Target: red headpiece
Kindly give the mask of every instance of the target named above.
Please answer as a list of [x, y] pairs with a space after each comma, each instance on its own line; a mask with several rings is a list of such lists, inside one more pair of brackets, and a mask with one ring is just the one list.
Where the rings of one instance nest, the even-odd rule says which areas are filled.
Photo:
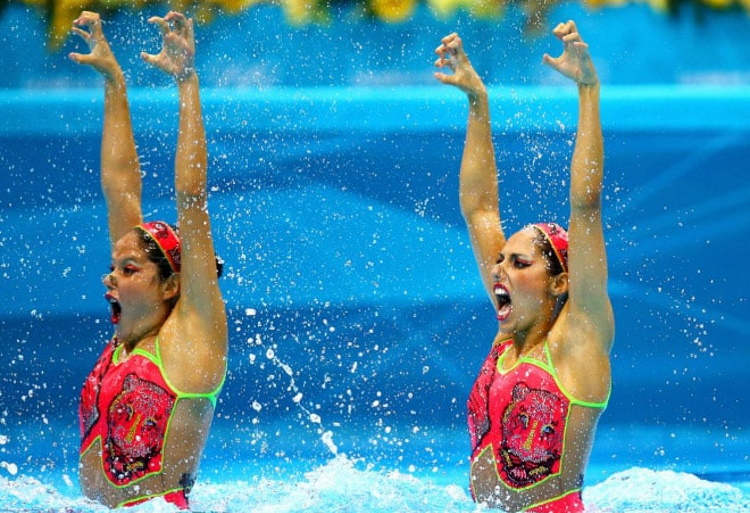
[[167, 259], [173, 272], [179, 273], [181, 265], [181, 246], [180, 239], [174, 231], [167, 223], [160, 221], [154, 221], [138, 225], [139, 228], [149, 234]]
[[568, 272], [568, 234], [566, 230], [556, 223], [536, 223], [533, 226], [541, 231], [550, 243], [557, 258], [562, 267], [564, 272]]

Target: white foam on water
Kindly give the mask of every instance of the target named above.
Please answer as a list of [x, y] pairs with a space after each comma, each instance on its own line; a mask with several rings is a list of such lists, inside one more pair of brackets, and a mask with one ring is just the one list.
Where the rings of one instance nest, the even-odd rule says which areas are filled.
[[[197, 512], [240, 513], [325, 513], [337, 512], [358, 513], [475, 513], [489, 510], [473, 503], [465, 487], [454, 484], [437, 484], [433, 480], [397, 471], [375, 470], [373, 465], [338, 454], [327, 462], [308, 472], [289, 476], [265, 472], [249, 480], [199, 481], [191, 495], [191, 509]], [[691, 474], [669, 471], [656, 471], [644, 468], [632, 468], [615, 474], [604, 481], [584, 490], [584, 499], [590, 513], [716, 513], [730, 511], [737, 513], [750, 512], [750, 498], [739, 489], [729, 484], [706, 481]], [[83, 513], [97, 513], [109, 510], [80, 496], [80, 491], [71, 487], [59, 490], [31, 476], [22, 475], [12, 478], [0, 476], [0, 512], [43, 511], [47, 512], [76, 510]], [[132, 508], [132, 513], [156, 513], [177, 511], [172, 505], [156, 500]]]

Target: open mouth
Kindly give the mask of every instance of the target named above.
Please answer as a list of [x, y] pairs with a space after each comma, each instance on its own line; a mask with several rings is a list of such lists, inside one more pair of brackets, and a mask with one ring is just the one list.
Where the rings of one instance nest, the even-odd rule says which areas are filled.
[[110, 319], [113, 324], [118, 324], [120, 319], [122, 309], [118, 301], [114, 297], [109, 294], [105, 294], [105, 298], [110, 305], [111, 309]]
[[503, 284], [495, 284], [493, 290], [497, 307], [497, 318], [499, 321], [503, 321], [507, 319], [511, 311], [511, 299], [508, 291]]

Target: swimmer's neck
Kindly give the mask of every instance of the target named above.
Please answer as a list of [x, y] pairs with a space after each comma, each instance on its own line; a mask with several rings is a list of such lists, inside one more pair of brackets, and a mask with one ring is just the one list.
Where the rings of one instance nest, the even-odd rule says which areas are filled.
[[152, 339], [156, 337], [167, 322], [174, 309], [168, 309], [165, 304], [156, 306], [140, 308], [138, 312], [123, 312], [120, 318], [120, 322], [116, 326], [115, 335], [118, 339], [119, 343], [124, 346], [126, 352], [129, 353], [144, 341]]
[[516, 356], [520, 357], [529, 354], [537, 347], [547, 341], [549, 335], [550, 327], [546, 323], [542, 325], [535, 325], [527, 330], [517, 331], [510, 333], [500, 331], [496, 337], [495, 345], [506, 341], [512, 341], [513, 349]]
[[123, 329], [123, 326], [119, 326], [115, 333], [118, 343], [118, 345], [122, 345], [126, 354], [132, 353], [135, 348], [143, 342], [154, 338], [158, 335], [163, 324], [164, 323], [159, 324], [159, 325], [147, 327], [141, 327], [135, 326], [131, 329]]

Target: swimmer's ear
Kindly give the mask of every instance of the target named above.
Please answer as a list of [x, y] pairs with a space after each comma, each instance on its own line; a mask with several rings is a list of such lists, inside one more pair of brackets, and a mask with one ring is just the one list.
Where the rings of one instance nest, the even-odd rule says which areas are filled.
[[550, 283], [549, 290], [552, 295], [556, 297], [562, 296], [568, 292], [569, 285], [568, 274], [567, 272], [563, 272], [552, 277]]
[[167, 301], [175, 298], [179, 296], [180, 292], [180, 273], [174, 273], [163, 283], [163, 290], [164, 300]]

